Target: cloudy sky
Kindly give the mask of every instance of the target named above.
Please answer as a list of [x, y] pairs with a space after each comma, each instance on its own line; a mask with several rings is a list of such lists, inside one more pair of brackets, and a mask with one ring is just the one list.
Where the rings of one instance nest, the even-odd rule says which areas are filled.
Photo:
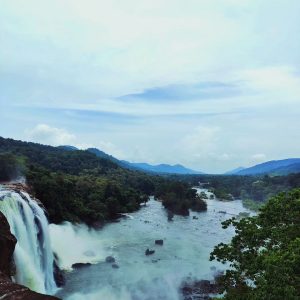
[[240, 166], [248, 166], [267, 160], [300, 156], [300, 0], [72, 0], [0, 0], [0, 136], [54, 145], [69, 144], [83, 148], [92, 146], [97, 147], [121, 159], [138, 162], [182, 164], [197, 170], [216, 173]]

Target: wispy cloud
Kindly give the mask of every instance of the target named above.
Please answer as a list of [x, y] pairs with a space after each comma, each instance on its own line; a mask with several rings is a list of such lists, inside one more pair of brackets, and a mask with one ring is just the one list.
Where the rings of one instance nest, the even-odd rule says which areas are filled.
[[[193, 168], [222, 171], [236, 166], [252, 164], [252, 153], [264, 153], [266, 159], [300, 155], [299, 117], [300, 111], [300, 76], [299, 72], [300, 52], [300, 2], [296, 0], [261, 1], [245, 0], [192, 0], [188, 2], [181, 0], [131, 0], [127, 1], [81, 0], [27, 0], [24, 6], [20, 0], [2, 0], [0, 14], [0, 34], [1, 38], [0, 57], [0, 115], [2, 122], [0, 134], [24, 139], [24, 137], [46, 143], [58, 143], [65, 142], [98, 146], [129, 160], [141, 159], [156, 162], [184, 163]], [[47, 124], [50, 128], [38, 128], [36, 124]], [[180, 149], [181, 142], [185, 140], [185, 147]], [[209, 133], [214, 128], [219, 128], [218, 132]], [[29, 130], [24, 134], [24, 127]]]

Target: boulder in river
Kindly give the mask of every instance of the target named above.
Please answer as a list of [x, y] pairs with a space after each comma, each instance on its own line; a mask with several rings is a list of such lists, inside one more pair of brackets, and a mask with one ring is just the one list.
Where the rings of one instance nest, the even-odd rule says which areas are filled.
[[119, 268], [119, 265], [115, 263], [113, 263], [112, 266], [112, 268], [117, 269]]
[[155, 250], [153, 250], [147, 249], [145, 252], [146, 257], [147, 256], [151, 255], [155, 253]]
[[168, 220], [169, 222], [173, 221], [174, 213], [170, 211], [168, 211]]
[[115, 259], [113, 256], [107, 256], [105, 260], [107, 263], [115, 263], [116, 260]]
[[161, 239], [157, 239], [159, 240], [155, 240], [155, 244], [158, 245], [163, 245], [164, 241]]
[[220, 289], [219, 285], [214, 282], [215, 281], [212, 282], [208, 280], [202, 280], [198, 281], [189, 283], [186, 282], [182, 284], [181, 291], [184, 300], [189, 300], [194, 299], [201, 300], [205, 300], [214, 299], [210, 296], [212, 295], [216, 296], [219, 293]]
[[89, 266], [92, 264], [90, 263], [74, 263], [76, 264], [72, 264], [72, 268], [74, 269], [78, 269]]
[[198, 219], [198, 217], [197, 216], [193, 216], [193, 219]]

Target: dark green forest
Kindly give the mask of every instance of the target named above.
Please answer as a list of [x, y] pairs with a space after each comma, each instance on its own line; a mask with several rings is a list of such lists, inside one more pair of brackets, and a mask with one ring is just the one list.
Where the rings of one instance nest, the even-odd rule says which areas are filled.
[[[150, 175], [139, 171], [129, 170], [122, 167], [108, 159], [98, 157], [94, 154], [87, 151], [69, 151], [60, 147], [54, 147], [8, 139], [0, 138], [0, 167], [1, 181], [10, 181], [21, 175], [25, 176], [27, 183], [36, 197], [41, 200], [48, 212], [50, 221], [57, 223], [67, 220], [74, 222], [82, 221], [90, 225], [101, 224], [105, 221], [117, 218], [122, 213], [133, 212], [139, 208], [141, 203], [146, 202], [151, 194], [162, 200], [166, 208], [182, 214], [180, 210], [173, 209], [178, 205], [177, 191], [181, 189], [180, 200], [186, 205], [186, 209], [191, 208], [199, 210], [200, 204], [205, 207], [205, 202], [200, 200], [189, 184], [156, 175]], [[175, 196], [170, 199], [170, 193]], [[174, 202], [174, 206], [169, 204]]]
[[201, 182], [208, 183], [207, 188], [211, 189], [219, 200], [243, 199], [246, 206], [253, 209], [257, 209], [268, 199], [279, 192], [286, 191], [296, 187], [300, 187], [300, 174], [292, 174], [285, 176], [271, 176], [267, 175], [259, 176], [185, 175], [159, 175], [149, 174], [139, 171], [126, 169], [110, 159], [98, 157], [94, 154], [87, 151], [78, 150], [70, 151], [61, 147], [54, 147], [2, 138], [0, 136], [0, 181], [9, 181], [19, 176], [24, 175], [34, 195], [42, 201], [49, 214], [50, 221], [58, 223], [67, 220], [74, 222], [82, 221], [89, 224], [95, 224], [116, 218], [121, 213], [131, 212], [137, 210], [141, 203], [147, 202], [149, 196], [153, 195], [160, 200], [165, 208], [175, 214], [188, 215], [190, 209], [197, 211], [206, 211], [206, 202], [190, 187], [197, 186]]
[[178, 176], [174, 175], [170, 177], [176, 180], [180, 180], [196, 187], [199, 183], [209, 183], [204, 186], [213, 191], [216, 197], [220, 200], [230, 201], [236, 199], [242, 199], [246, 203], [256, 202], [258, 206], [266, 201], [266, 200], [280, 192], [288, 191], [294, 188], [300, 187], [300, 173], [291, 174], [282, 176], [260, 175], [246, 175], [242, 176], [238, 175], [194, 175]]

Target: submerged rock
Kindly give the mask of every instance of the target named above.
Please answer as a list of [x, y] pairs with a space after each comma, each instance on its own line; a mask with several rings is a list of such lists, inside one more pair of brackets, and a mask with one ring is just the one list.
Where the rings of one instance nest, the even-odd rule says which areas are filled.
[[147, 249], [145, 252], [146, 257], [147, 256], [151, 255], [155, 253], [155, 250], [153, 250]]
[[107, 256], [105, 260], [107, 263], [115, 263], [116, 260], [115, 259], [113, 256]]
[[163, 245], [164, 241], [161, 239], [157, 240], [155, 240], [155, 244], [158, 245]]

